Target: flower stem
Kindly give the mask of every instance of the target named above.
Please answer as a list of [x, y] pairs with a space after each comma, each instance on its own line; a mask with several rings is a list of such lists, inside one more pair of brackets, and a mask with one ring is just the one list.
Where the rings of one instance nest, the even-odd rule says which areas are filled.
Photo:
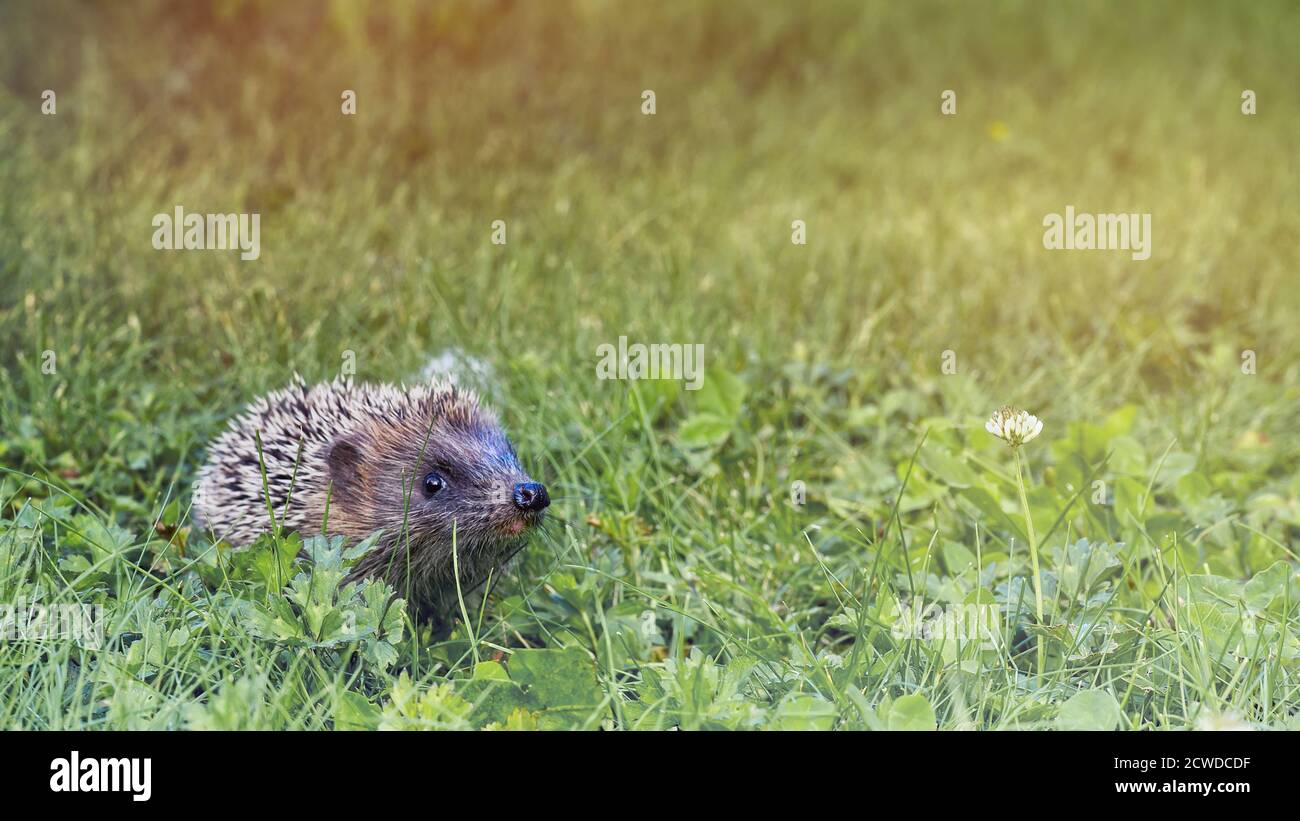
[[[1035, 599], [1036, 619], [1041, 629], [1043, 622], [1043, 604], [1037, 539], [1028, 503], [1021, 461], [1020, 449], [1016, 446], [1013, 450], [1015, 456], [1017, 475], [1017, 483], [1028, 536], [1028, 543], [1032, 567]], [[1044, 647], [1040, 637], [1037, 643], [1038, 670], [1041, 677], [1044, 663]]]

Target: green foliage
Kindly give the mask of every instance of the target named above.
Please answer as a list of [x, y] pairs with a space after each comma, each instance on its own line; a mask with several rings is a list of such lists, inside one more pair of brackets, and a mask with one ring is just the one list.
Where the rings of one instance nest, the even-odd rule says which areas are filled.
[[[376, 535], [345, 552], [343, 537], [314, 536], [303, 543], [302, 549], [311, 560], [310, 568], [296, 574], [288, 583], [283, 595], [268, 596], [264, 600], [232, 598], [226, 602], [229, 616], [245, 622], [251, 635], [292, 648], [338, 648], [353, 644], [360, 645], [363, 658], [382, 669], [387, 669], [398, 657], [393, 645], [402, 642], [404, 599], [394, 599], [386, 585], [373, 579], [344, 585], [347, 568], [375, 543]], [[266, 555], [275, 556], [274, 538], [266, 546]], [[258, 574], [257, 580], [264, 583], [266, 575]]]
[[1093, 689], [1081, 691], [1068, 699], [1060, 708], [1056, 721], [1057, 727], [1063, 730], [1091, 730], [1108, 731], [1117, 729], [1121, 716], [1120, 707], [1113, 695], [1106, 691]]
[[188, 705], [185, 711], [185, 728], [195, 730], [251, 730], [264, 729], [268, 722], [265, 694], [267, 683], [265, 678], [245, 677], [234, 681], [230, 680], [223, 682], [205, 702]]
[[935, 729], [936, 721], [934, 709], [922, 694], [912, 694], [899, 697], [887, 705], [882, 705], [885, 727], [890, 730], [918, 731]]
[[378, 722], [378, 728], [386, 730], [464, 730], [472, 728], [469, 718], [474, 707], [455, 692], [454, 684], [449, 683], [438, 684], [419, 691], [412, 683], [409, 676], [403, 672], [393, 685], [391, 700], [384, 707]]

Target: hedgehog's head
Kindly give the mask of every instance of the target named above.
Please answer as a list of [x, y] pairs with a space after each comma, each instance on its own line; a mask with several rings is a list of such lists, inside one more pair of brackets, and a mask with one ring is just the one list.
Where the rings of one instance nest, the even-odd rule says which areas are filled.
[[454, 538], [461, 558], [487, 558], [519, 542], [531, 528], [539, 524], [550, 501], [546, 488], [526, 475], [511, 444], [493, 413], [480, 405], [473, 393], [454, 386], [442, 386], [410, 392], [410, 403], [390, 415], [373, 417], [330, 444], [326, 458], [332, 489], [330, 520], [341, 524], [339, 531], [356, 535], [379, 529], [404, 543], [409, 533], [412, 554], [423, 553], [429, 559], [446, 557]]

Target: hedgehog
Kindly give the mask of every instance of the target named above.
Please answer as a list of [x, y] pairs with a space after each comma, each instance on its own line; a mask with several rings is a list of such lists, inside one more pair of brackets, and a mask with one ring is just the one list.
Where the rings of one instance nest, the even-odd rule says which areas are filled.
[[372, 577], [386, 580], [417, 615], [444, 625], [465, 593], [475, 588], [523, 548], [529, 533], [541, 524], [550, 501], [546, 487], [528, 477], [496, 416], [471, 390], [439, 378], [414, 387], [359, 384], [343, 378], [309, 387], [296, 373], [288, 386], [254, 401], [211, 444], [195, 482], [193, 512], [198, 525], [235, 546], [245, 546], [274, 526], [303, 535], [342, 535], [350, 544], [379, 532], [377, 543], [351, 569], [347, 582]]

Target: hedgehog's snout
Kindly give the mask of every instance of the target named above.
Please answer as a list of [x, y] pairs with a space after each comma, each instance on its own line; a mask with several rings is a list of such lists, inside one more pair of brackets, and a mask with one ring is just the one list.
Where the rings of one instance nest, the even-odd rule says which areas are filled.
[[513, 495], [514, 504], [520, 511], [531, 512], [540, 512], [549, 506], [550, 500], [546, 487], [540, 483], [529, 481], [515, 485]]

